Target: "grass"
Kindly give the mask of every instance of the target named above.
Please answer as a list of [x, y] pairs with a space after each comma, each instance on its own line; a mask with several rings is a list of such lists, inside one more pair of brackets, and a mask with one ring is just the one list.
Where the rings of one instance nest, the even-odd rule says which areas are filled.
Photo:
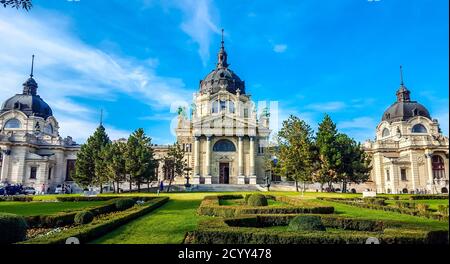
[[[245, 205], [245, 200], [243, 199], [219, 199], [220, 205], [231, 206], [240, 206]], [[268, 203], [268, 206], [273, 207], [283, 207], [290, 206], [289, 204], [271, 199], [267, 199]]]
[[[428, 204], [431, 210], [432, 209], [437, 210], [439, 205], [449, 205], [449, 200], [435, 199], [436, 200], [430, 199], [432, 200], [398, 200], [401, 202], [408, 202], [416, 204]], [[396, 201], [394, 200], [386, 200], [386, 203], [393, 206], [393, 204], [394, 206]]]
[[97, 206], [105, 203], [105, 201], [88, 201], [84, 202], [0, 202], [0, 212], [6, 213], [10, 213], [24, 216], [39, 215], [47, 215], [65, 211], [71, 211], [94, 206]]

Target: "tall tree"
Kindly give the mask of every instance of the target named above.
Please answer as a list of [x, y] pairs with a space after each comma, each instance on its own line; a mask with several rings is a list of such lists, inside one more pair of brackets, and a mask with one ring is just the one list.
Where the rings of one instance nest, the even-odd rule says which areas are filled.
[[184, 156], [185, 152], [181, 146], [177, 141], [173, 146], [169, 146], [167, 157], [170, 161], [165, 164], [169, 164], [171, 165], [173, 169], [173, 174], [171, 178], [170, 176], [167, 192], [169, 192], [175, 176], [183, 176], [184, 170], [187, 166], [187, 164], [185, 160], [184, 161]]
[[81, 146], [80, 150], [77, 154], [77, 160], [75, 168], [75, 173], [73, 176], [74, 181], [81, 186], [86, 187], [96, 183], [96, 177], [95, 162], [99, 159], [100, 153], [103, 147], [110, 143], [109, 137], [108, 136], [103, 125], [100, 125], [93, 134], [87, 139], [86, 143]]
[[8, 6], [12, 7], [17, 9], [22, 8], [28, 11], [29, 10], [31, 9], [32, 5], [32, 1], [30, 0], [0, 0], [0, 4], [4, 6], [5, 8]]
[[102, 147], [101, 148], [98, 157], [94, 162], [95, 166], [95, 173], [94, 184], [100, 186], [100, 193], [104, 192], [103, 191], [103, 185], [111, 180], [111, 173], [109, 169], [109, 163], [111, 159], [111, 143], [109, 143]]
[[277, 169], [277, 164], [274, 160], [278, 153], [277, 154], [277, 149], [273, 144], [263, 148], [264, 153], [263, 157], [264, 161], [264, 167], [266, 175], [265, 174], [266, 180], [266, 185], [268, 192], [270, 189], [270, 183], [272, 176], [272, 175]]
[[369, 177], [370, 169], [371, 171], [370, 163], [370, 159], [365, 152], [360, 144], [355, 141], [344, 134], [337, 134], [336, 141], [339, 152], [340, 160], [341, 161], [337, 169], [337, 175], [338, 180], [342, 183], [342, 192], [346, 192], [347, 188], [347, 183], [361, 183], [367, 181]]
[[120, 183], [125, 180], [126, 174], [126, 165], [125, 167], [126, 160], [125, 156], [127, 151], [127, 144], [123, 142], [114, 142], [109, 149], [110, 153], [108, 154], [110, 159], [108, 163], [108, 168], [111, 181], [115, 182], [116, 192], [119, 193], [120, 187]]
[[151, 138], [146, 136], [143, 129], [140, 128], [133, 132], [128, 139], [127, 144], [126, 160], [125, 163], [127, 173], [130, 175], [130, 192], [132, 182], [136, 182], [138, 189], [139, 193], [141, 184], [145, 178], [147, 173], [149, 173], [149, 167], [152, 166], [153, 153], [150, 146], [151, 144]]
[[336, 125], [326, 113], [322, 121], [319, 125], [315, 143], [318, 151], [318, 156], [320, 161], [319, 168], [317, 168], [314, 174], [314, 180], [322, 185], [327, 183], [329, 188], [333, 182], [337, 180], [337, 169], [340, 164], [340, 157], [339, 152], [336, 141], [337, 133]]
[[279, 147], [279, 168], [280, 172], [290, 179], [295, 181], [296, 189], [298, 192], [299, 190], [298, 182], [304, 183], [303, 184], [302, 192], [305, 190], [305, 183], [310, 182], [312, 173], [314, 168], [315, 156], [314, 148], [313, 144], [312, 131], [310, 127], [307, 123], [295, 116], [291, 115], [287, 120], [283, 121], [282, 127], [278, 134], [277, 139]]

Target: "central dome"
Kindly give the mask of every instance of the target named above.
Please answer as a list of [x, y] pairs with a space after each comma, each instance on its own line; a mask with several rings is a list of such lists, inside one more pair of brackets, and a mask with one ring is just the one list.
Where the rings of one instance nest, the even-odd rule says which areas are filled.
[[222, 45], [220, 50], [218, 54], [218, 61], [215, 69], [210, 73], [202, 80], [200, 82], [200, 90], [201, 94], [210, 92], [211, 94], [216, 93], [223, 89], [231, 93], [236, 94], [239, 89], [239, 94], [245, 94], [245, 82], [240, 79], [233, 71], [228, 68], [229, 64], [227, 62], [227, 54], [224, 47], [223, 35], [222, 37]]

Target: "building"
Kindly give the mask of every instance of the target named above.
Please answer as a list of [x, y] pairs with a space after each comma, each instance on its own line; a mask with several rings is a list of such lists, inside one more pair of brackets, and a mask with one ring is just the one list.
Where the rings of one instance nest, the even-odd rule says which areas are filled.
[[[263, 147], [267, 141], [270, 133], [269, 124], [269, 115], [267, 109], [258, 117], [257, 116], [255, 104], [246, 90], [245, 83], [229, 67], [227, 54], [222, 37], [222, 44], [217, 56], [217, 65], [200, 83], [198, 92], [194, 93], [193, 98], [192, 110], [189, 114], [185, 109], [179, 108], [178, 123], [176, 130], [177, 142], [182, 145], [185, 151], [185, 157], [191, 169], [191, 183], [196, 184], [255, 184], [265, 182]], [[164, 166], [164, 162], [160, 162], [159, 174], [166, 180], [174, 174]], [[156, 155], [160, 160], [164, 159], [166, 147], [156, 147]], [[186, 179], [182, 177], [175, 177], [175, 183], [185, 183]]]
[[58, 184], [71, 183], [71, 173], [73, 172], [77, 153], [79, 146], [69, 137], [64, 139], [58, 134], [59, 127], [50, 107], [37, 93], [38, 86], [33, 76], [33, 63], [30, 76], [23, 85], [23, 93], [15, 95], [4, 102], [0, 111], [0, 182], [35, 187], [36, 191], [52, 192]]
[[401, 71], [401, 84], [396, 93], [397, 99], [383, 114], [382, 119], [376, 128], [376, 137], [374, 141], [367, 141], [365, 145], [366, 151], [372, 155], [372, 165], [371, 180], [375, 183], [377, 192], [382, 193], [448, 193], [449, 183], [449, 141], [448, 137], [443, 136], [440, 130], [438, 121], [430, 116], [429, 111], [422, 105], [410, 99], [410, 92], [404, 84]]

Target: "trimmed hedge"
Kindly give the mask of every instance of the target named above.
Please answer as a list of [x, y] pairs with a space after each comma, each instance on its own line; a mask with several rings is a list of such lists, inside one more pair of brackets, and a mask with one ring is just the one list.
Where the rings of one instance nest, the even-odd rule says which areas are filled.
[[[304, 201], [289, 197], [278, 196], [274, 197], [277, 201], [285, 202], [289, 204], [289, 206], [283, 207], [260, 207], [238, 206], [228, 206], [220, 205], [219, 201], [223, 196], [205, 196], [201, 204], [197, 210], [197, 214], [204, 215], [226, 217], [232, 217], [240, 215], [267, 214], [332, 214], [334, 211], [334, 207], [330, 206], [324, 206], [306, 201]], [[230, 198], [228, 194], [227, 199], [243, 199], [242, 195], [234, 195], [235, 198]]]
[[121, 198], [120, 196], [57, 196], [56, 199], [60, 202], [72, 202], [91, 201], [106, 201], [114, 199]]
[[193, 244], [365, 244], [368, 237], [377, 237], [382, 244], [448, 244], [448, 231], [443, 230], [436, 231], [401, 229], [386, 229], [380, 233], [360, 231], [327, 232], [319, 231], [306, 231], [298, 232], [274, 230], [273, 229], [232, 227], [228, 226], [221, 218], [205, 220], [201, 222], [198, 229], [192, 232], [187, 233], [184, 243]]
[[89, 211], [81, 211], [76, 214], [74, 218], [74, 223], [78, 225], [88, 224], [89, 223], [93, 221], [94, 217], [93, 213], [92, 213]]
[[429, 194], [431, 195], [414, 195], [410, 196], [409, 200], [424, 200], [441, 199], [449, 199], [449, 196], [444, 194], [442, 195], [435, 195]]
[[0, 244], [9, 244], [18, 242], [26, 239], [27, 229], [27, 224], [24, 218], [20, 216], [14, 214], [4, 213], [0, 213]]
[[109, 215], [102, 219], [96, 220], [88, 224], [79, 226], [48, 236], [38, 237], [25, 241], [21, 242], [21, 244], [64, 244], [67, 238], [72, 237], [77, 237], [81, 243], [86, 243], [107, 234], [118, 227], [144, 215], [156, 209], [161, 206], [170, 199], [167, 197], [156, 197], [143, 206], [133, 207], [125, 211], [122, 211]]
[[293, 231], [318, 230], [316, 231], [326, 231], [326, 229], [322, 222], [320, 217], [319, 216], [307, 215], [298, 215], [291, 220], [289, 224], [289, 229]]
[[268, 206], [268, 202], [266, 197], [264, 195], [260, 194], [253, 194], [248, 198], [247, 203], [247, 205], [250, 206]]
[[337, 198], [321, 197], [317, 197], [317, 199], [332, 202], [336, 202], [345, 204], [357, 207], [376, 210], [380, 210], [399, 213], [404, 214], [421, 217], [424, 217], [440, 221], [448, 221], [450, 216], [439, 214], [434, 214], [428, 211], [424, 212], [424, 211], [420, 212], [415, 209], [405, 208], [401, 208], [389, 206], [383, 206], [372, 204], [365, 203], [361, 202], [361, 199], [345, 198]]
[[11, 196], [0, 196], [0, 202], [5, 201], [14, 201], [25, 202], [29, 202], [33, 201], [33, 197], [32, 196], [18, 195], [13, 195]]
[[119, 199], [115, 201], [115, 205], [117, 210], [119, 211], [123, 211], [132, 207], [135, 205], [135, 200], [128, 198], [122, 198], [124, 199]]

